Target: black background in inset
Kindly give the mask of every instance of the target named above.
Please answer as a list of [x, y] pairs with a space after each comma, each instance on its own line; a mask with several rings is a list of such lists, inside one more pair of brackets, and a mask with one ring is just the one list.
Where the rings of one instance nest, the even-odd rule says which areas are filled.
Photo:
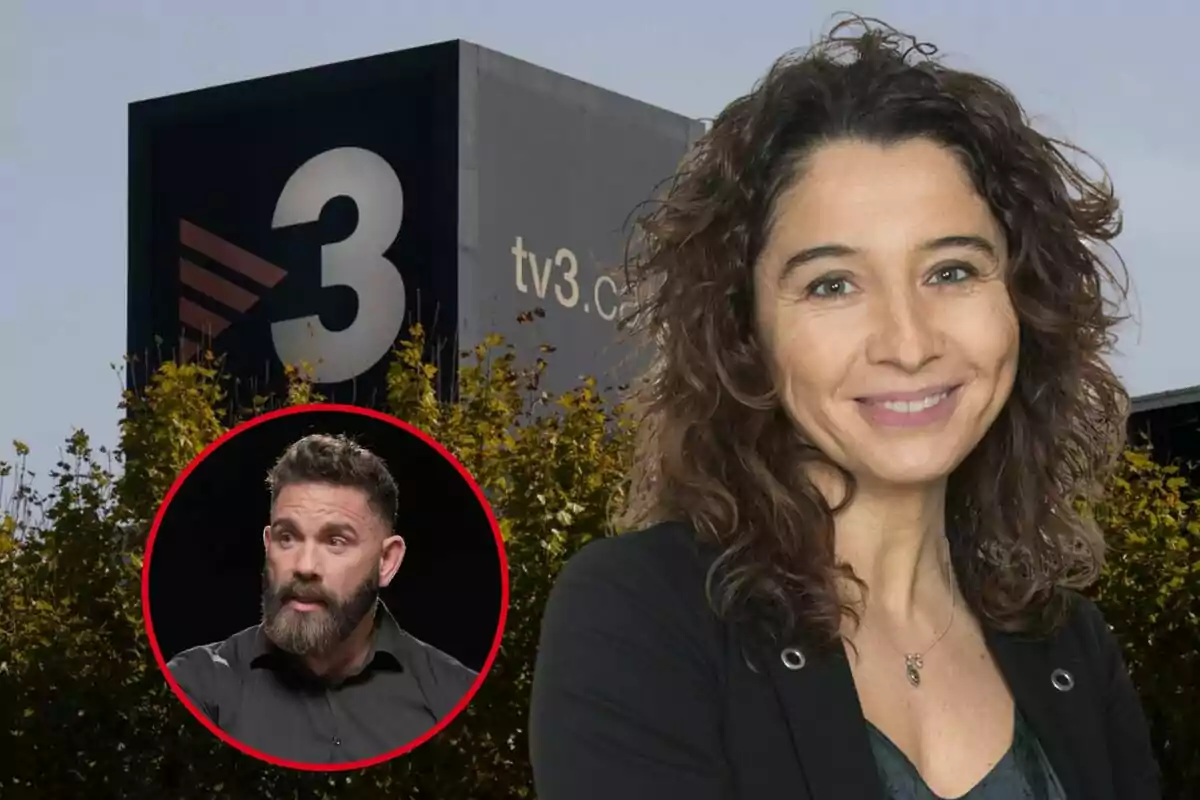
[[378, 418], [349, 412], [328, 410], [297, 413], [274, 418], [235, 434], [196, 467], [180, 487], [164, 515], [149, 561], [149, 613], [164, 658], [190, 647], [219, 641], [260, 622], [261, 579], [264, 562], [262, 531], [269, 519], [270, 501], [264, 478], [273, 463], [291, 443], [309, 433], [345, 433], [385, 460], [398, 485], [400, 502], [396, 530], [404, 537], [408, 550], [393, 583], [380, 594], [404, 630], [480, 671], [494, 641], [502, 599], [499, 555], [486, 511], [455, 467], [417, 436]]
[[[400, 234], [385, 255], [402, 274], [406, 287], [406, 325], [399, 338], [407, 338], [407, 324], [422, 322], [432, 344], [426, 355], [442, 365], [438, 388], [446, 397], [453, 387], [457, 320], [458, 146], [458, 42], [447, 42], [137, 103], [130, 106], [128, 352], [141, 361], [129, 370], [130, 385], [141, 385], [160, 357], [172, 358], [181, 331], [178, 308], [180, 294], [233, 322], [211, 345], [225, 357], [224, 370], [236, 380], [234, 403], [248, 404], [253, 395], [281, 389], [282, 368], [269, 333], [272, 321], [317, 313], [330, 330], [345, 329], [358, 309], [353, 292], [343, 287], [323, 288], [320, 273], [321, 246], [349, 236], [357, 223], [357, 208], [347, 197], [330, 200], [317, 223], [272, 229], [274, 207], [289, 176], [310, 158], [336, 147], [361, 147], [382, 156], [394, 169], [404, 189], [404, 214]], [[181, 217], [287, 270], [287, 277], [267, 291], [231, 270], [182, 247], [178, 238]], [[181, 286], [177, 274], [182, 256], [263, 297], [243, 316]], [[387, 355], [355, 380], [321, 388], [331, 402], [376, 406], [384, 396]]]

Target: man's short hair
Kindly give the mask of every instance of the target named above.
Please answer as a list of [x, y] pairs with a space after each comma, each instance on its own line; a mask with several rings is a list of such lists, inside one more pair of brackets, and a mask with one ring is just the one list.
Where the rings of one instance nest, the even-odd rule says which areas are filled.
[[288, 447], [268, 473], [267, 480], [273, 506], [281, 489], [289, 485], [304, 483], [323, 483], [360, 489], [366, 494], [370, 507], [383, 518], [389, 526], [394, 525], [398, 503], [398, 491], [396, 483], [383, 460], [367, 449], [344, 435], [313, 434], [304, 437]]

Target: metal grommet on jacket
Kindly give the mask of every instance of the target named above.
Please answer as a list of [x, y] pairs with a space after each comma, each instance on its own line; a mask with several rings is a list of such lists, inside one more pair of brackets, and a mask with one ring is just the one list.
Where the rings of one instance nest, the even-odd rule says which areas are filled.
[[1071, 673], [1063, 669], [1059, 668], [1053, 671], [1051, 675], [1051, 681], [1054, 688], [1061, 692], [1066, 692], [1070, 691], [1074, 688], [1075, 682]]
[[806, 664], [806, 658], [802, 651], [795, 647], [787, 647], [782, 650], [780, 654], [781, 661], [787, 669], [794, 671], [802, 669]]

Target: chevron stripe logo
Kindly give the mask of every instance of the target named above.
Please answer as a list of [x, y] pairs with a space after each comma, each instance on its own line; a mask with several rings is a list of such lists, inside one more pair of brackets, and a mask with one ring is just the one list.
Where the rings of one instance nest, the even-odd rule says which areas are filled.
[[189, 360], [201, 350], [204, 342], [213, 340], [230, 327], [234, 318], [245, 314], [260, 301], [263, 294], [277, 285], [288, 273], [284, 270], [185, 219], [180, 219], [179, 240], [182, 248], [198, 254], [218, 266], [237, 274], [255, 286], [253, 290], [199, 264], [194, 256], [184, 255], [179, 259], [179, 278], [181, 285], [221, 308], [220, 313], [208, 304], [203, 305], [182, 294], [179, 299], [179, 318], [182, 329], [179, 344], [179, 353], [182, 360]]

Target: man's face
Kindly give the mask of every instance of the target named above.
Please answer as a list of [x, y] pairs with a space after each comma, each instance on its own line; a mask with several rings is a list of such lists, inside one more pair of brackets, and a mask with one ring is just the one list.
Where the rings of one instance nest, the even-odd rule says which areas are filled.
[[285, 651], [302, 656], [321, 655], [343, 642], [374, 609], [380, 586], [386, 586], [394, 575], [405, 550], [401, 539], [392, 535], [390, 524], [371, 508], [364, 490], [321, 483], [300, 483], [285, 486], [277, 493], [270, 524], [264, 532], [265, 560], [262, 606], [265, 631], [269, 639]]

